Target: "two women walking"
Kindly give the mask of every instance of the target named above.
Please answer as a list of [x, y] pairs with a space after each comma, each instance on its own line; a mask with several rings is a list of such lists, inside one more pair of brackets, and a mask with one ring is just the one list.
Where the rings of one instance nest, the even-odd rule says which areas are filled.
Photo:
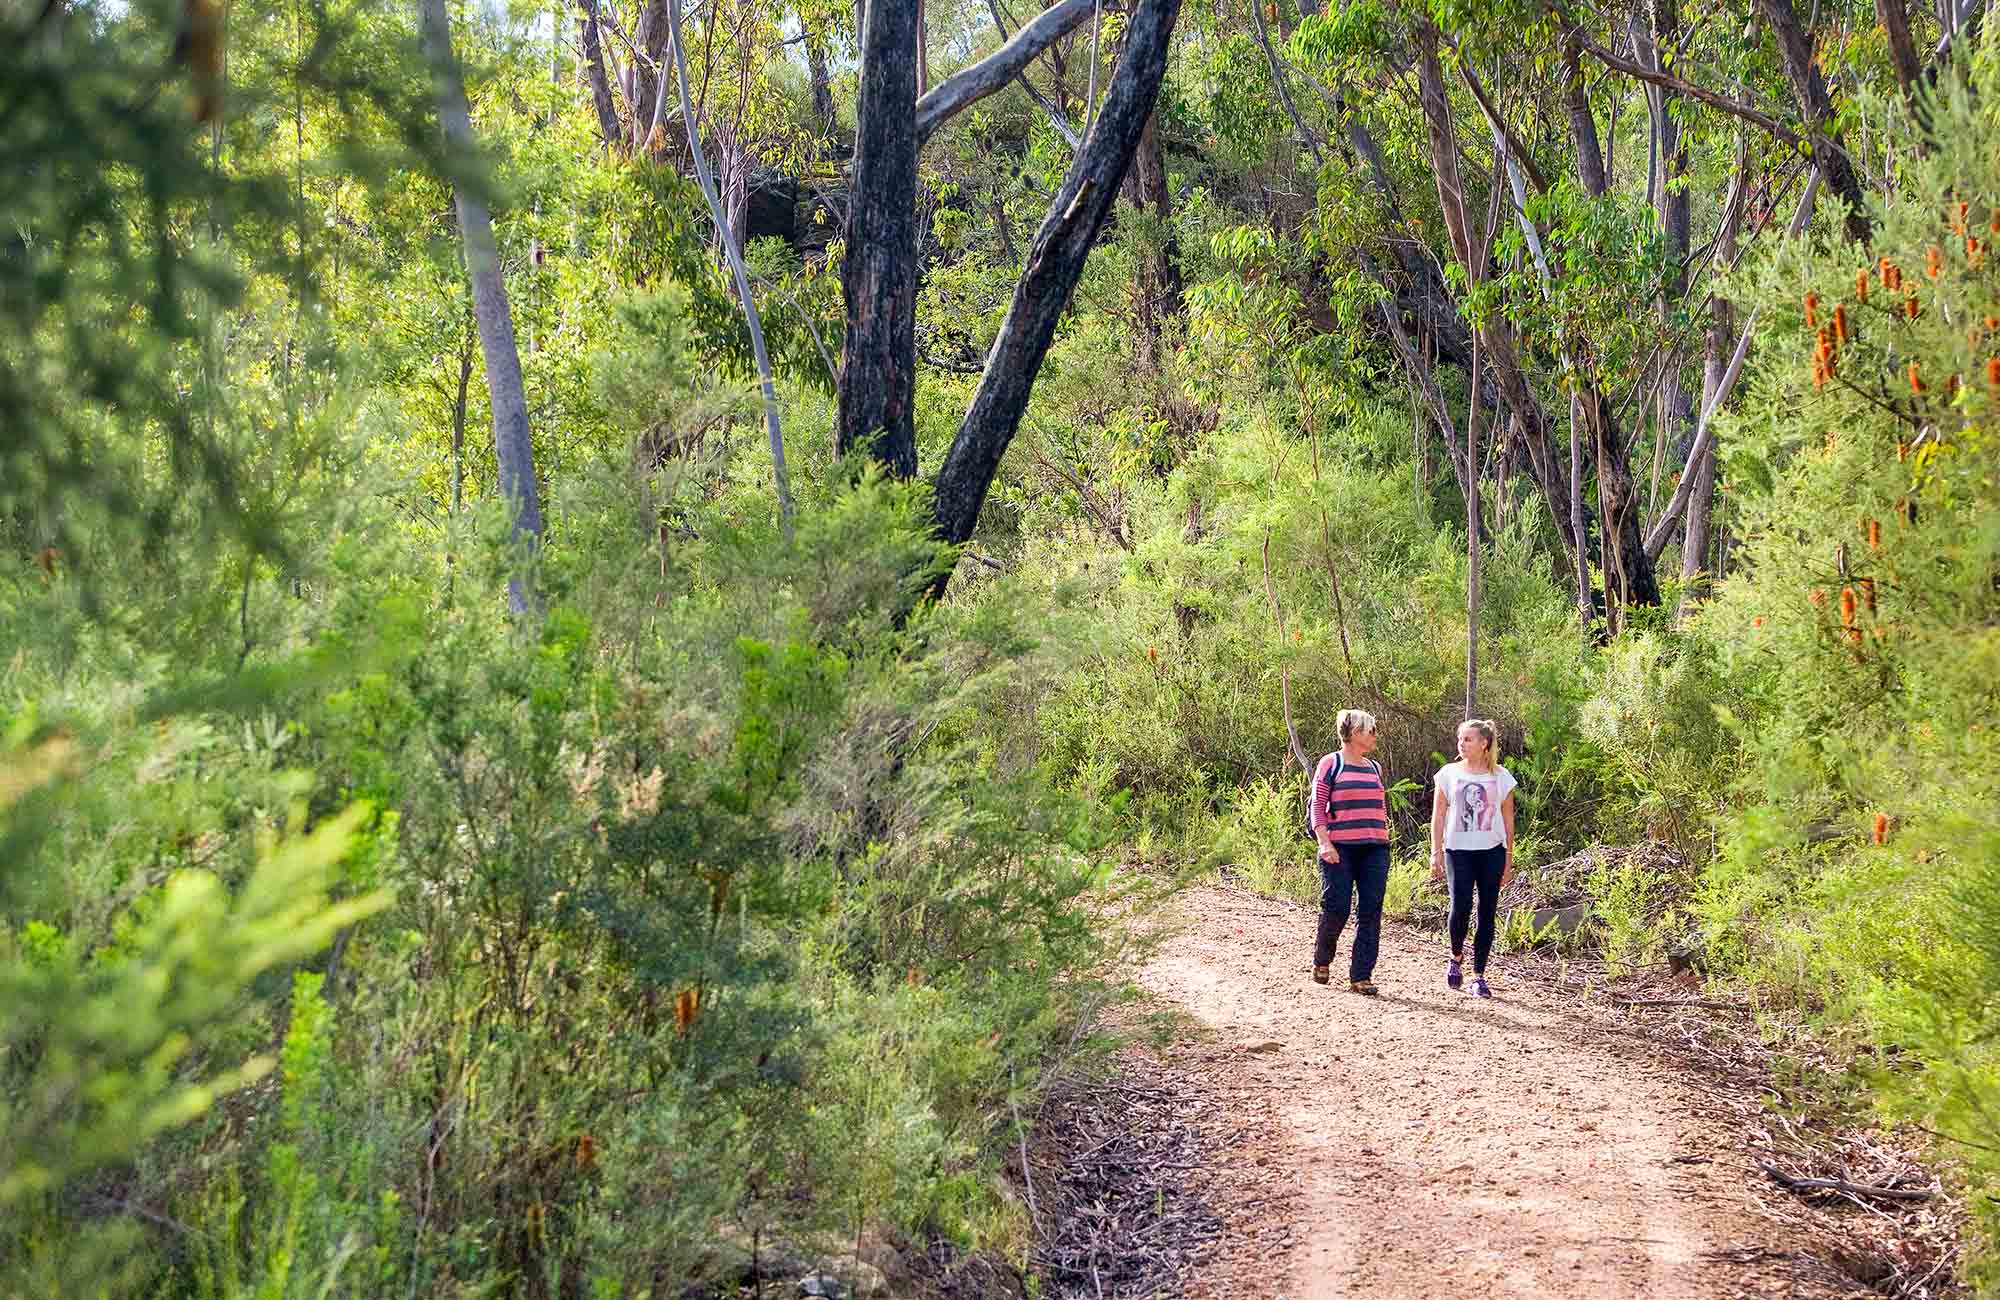
[[[1378, 742], [1376, 718], [1362, 710], [1343, 710], [1336, 719], [1342, 747], [1320, 759], [1314, 774], [1308, 819], [1319, 847], [1320, 903], [1313, 958], [1313, 979], [1320, 984], [1330, 983], [1332, 962], [1351, 909], [1357, 918], [1349, 965], [1350, 990], [1370, 997], [1379, 993], [1371, 977], [1378, 957], [1383, 904], [1389, 872], [1389, 838], [1385, 785], [1380, 764], [1370, 757]], [[1432, 879], [1450, 883], [1448, 987], [1462, 988], [1465, 940], [1472, 937], [1473, 992], [1482, 998], [1492, 996], [1485, 974], [1495, 934], [1499, 892], [1511, 878], [1515, 825], [1514, 777], [1495, 762], [1496, 728], [1490, 720], [1473, 719], [1458, 728], [1459, 760], [1438, 770], [1430, 824]]]

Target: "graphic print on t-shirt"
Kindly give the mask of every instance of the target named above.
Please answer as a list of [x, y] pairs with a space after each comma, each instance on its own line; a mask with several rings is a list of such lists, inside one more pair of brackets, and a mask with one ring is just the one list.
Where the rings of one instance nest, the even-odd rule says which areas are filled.
[[1489, 832], [1494, 829], [1498, 802], [1496, 795], [1498, 780], [1491, 778], [1481, 779], [1469, 778], [1462, 780], [1459, 787], [1460, 809], [1457, 824], [1457, 830], [1471, 832]]

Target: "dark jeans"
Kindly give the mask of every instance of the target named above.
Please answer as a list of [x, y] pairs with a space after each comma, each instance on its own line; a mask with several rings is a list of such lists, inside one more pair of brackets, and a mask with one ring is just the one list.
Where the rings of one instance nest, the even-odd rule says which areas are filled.
[[1390, 863], [1388, 844], [1341, 844], [1336, 846], [1338, 862], [1318, 861], [1322, 887], [1313, 962], [1315, 966], [1331, 965], [1339, 935], [1346, 925], [1353, 896], [1358, 894], [1359, 902], [1355, 934], [1350, 957], [1350, 980], [1358, 981], [1370, 978], [1378, 957], [1382, 913]]
[[1446, 850], [1450, 891], [1449, 932], [1452, 953], [1461, 955], [1471, 918], [1475, 891], [1477, 895], [1477, 926], [1474, 932], [1473, 969], [1477, 975], [1485, 971], [1495, 934], [1498, 897], [1506, 859], [1504, 845], [1482, 850]]

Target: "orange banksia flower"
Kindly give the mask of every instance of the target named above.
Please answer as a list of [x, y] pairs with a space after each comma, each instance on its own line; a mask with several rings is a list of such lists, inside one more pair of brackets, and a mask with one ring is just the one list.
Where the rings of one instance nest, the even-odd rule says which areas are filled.
[[1908, 450], [1908, 443], [1904, 441], [1899, 440], [1896, 447], [1896, 452], [1899, 463], [1906, 461]]
[[1147, 657], [1150, 663], [1157, 663], [1157, 647], [1149, 646], [1146, 652]]
[[1850, 339], [1847, 315], [1843, 304], [1836, 304], [1833, 311], [1832, 320], [1833, 335], [1836, 343], [1843, 346], [1847, 344]]
[[1913, 292], [1904, 299], [1904, 315], [1907, 320], [1914, 321], [1920, 316], [1920, 308], [1917, 296]]
[[1817, 331], [1815, 338], [1815, 358], [1823, 362], [1830, 361], [1835, 353], [1831, 336], [1827, 329], [1822, 328]]
[[677, 1031], [684, 1033], [691, 1027], [699, 1011], [700, 993], [696, 987], [683, 990], [676, 994], [674, 1014]]
[[1988, 358], [1985, 364], [1986, 379], [1990, 386], [2000, 388], [2000, 356]]
[[1909, 365], [1907, 371], [1908, 381], [1913, 394], [1922, 394], [1925, 390], [1925, 386], [1920, 376], [1919, 366], [1917, 362], [1912, 361]]
[[1888, 839], [1890, 827], [1889, 819], [1886, 814], [1877, 812], [1874, 819], [1872, 835], [1872, 843], [1878, 846], [1886, 845]]
[[591, 1134], [585, 1133], [578, 1138], [575, 1150], [575, 1160], [577, 1168], [582, 1171], [587, 1171], [594, 1165], [596, 1158], [596, 1142]]
[[1941, 273], [1941, 250], [1935, 245], [1927, 247], [1925, 256], [1927, 276], [1932, 279], [1937, 279]]
[[1856, 610], [1856, 596], [1852, 587], [1844, 587], [1841, 593], [1840, 605], [1843, 627], [1850, 627], [1854, 626]]
[[1754, 628], [1760, 628], [1763, 624], [1764, 620], [1762, 616], [1757, 616], [1752, 618], [1751, 625]]
[[1867, 299], [1870, 276], [1869, 269], [1865, 267], [1857, 271], [1855, 279], [1855, 295], [1858, 301], [1865, 303]]
[[1806, 324], [1809, 329], [1818, 329], [1818, 324], [1817, 316], [1818, 296], [1815, 292], [1808, 291], [1804, 296], [1803, 302]]
[[1870, 517], [1863, 520], [1863, 531], [1866, 542], [1871, 549], [1879, 549], [1879, 522], [1875, 519]]
[[1969, 213], [1969, 202], [1960, 199], [1955, 206], [1952, 224], [1954, 231], [1958, 233], [1964, 233], [1967, 228], [1967, 221]]
[[1953, 374], [1946, 380], [1946, 397], [1948, 402], [1955, 401], [1960, 387], [1960, 379], [1957, 374]]
[[1823, 388], [1829, 376], [1829, 371], [1824, 359], [1816, 356], [1812, 363], [1810, 373], [1812, 385], [1816, 392]]

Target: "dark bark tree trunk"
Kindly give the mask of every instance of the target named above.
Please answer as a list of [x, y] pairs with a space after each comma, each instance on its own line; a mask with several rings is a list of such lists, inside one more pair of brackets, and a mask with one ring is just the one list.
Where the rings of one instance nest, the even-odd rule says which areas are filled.
[[584, 66], [602, 139], [615, 150], [623, 144], [623, 134], [605, 70], [598, 13], [599, 0], [582, 0], [582, 16], [579, 20], [580, 40], [584, 58]]
[[[456, 180], [453, 188], [488, 384], [500, 485], [512, 509], [514, 535], [534, 543], [542, 528], [522, 373], [503, 273], [493, 233], [490, 213], [484, 201]], [[445, 0], [419, 0], [418, 11], [423, 48], [433, 76], [440, 122], [448, 151], [458, 160], [470, 159], [477, 151], [461, 72], [453, 52]], [[509, 585], [516, 612], [526, 610], [530, 599], [521, 578]]]
[[1909, 27], [1906, 0], [1876, 0], [1876, 12], [1886, 34], [1893, 68], [1906, 103], [1914, 112], [1917, 108], [1916, 89], [1921, 73], [1921, 67]]
[[1183, 284], [1178, 247], [1172, 227], [1171, 197], [1167, 181], [1164, 152], [1159, 137], [1156, 118], [1149, 117], [1134, 157], [1128, 182], [1128, 197], [1156, 226], [1137, 270], [1134, 289], [1140, 364], [1155, 369], [1161, 360], [1162, 333], [1167, 323], [1182, 315]]
[[1141, 0], [1126, 26], [1123, 52], [1096, 123], [1049, 207], [969, 408], [933, 487], [938, 529], [947, 542], [963, 543], [972, 531], [1001, 458], [1017, 430], [1038, 371], [1090, 251], [1108, 217], [1156, 101], [1181, 0]]
[[1871, 241], [1872, 231], [1860, 182], [1852, 164], [1832, 133], [1834, 115], [1827, 86], [1814, 60], [1810, 38], [1789, 0], [1757, 0], [1757, 7], [1776, 40], [1784, 72], [1798, 102], [1816, 168], [1845, 207], [1845, 229], [1849, 240], [1865, 245]]
[[895, 478], [915, 477], [914, 404], [917, 267], [916, 193], [918, 138], [915, 115], [918, 31], [915, 5], [877, 1], [866, 6], [862, 36], [862, 68], [857, 104], [857, 131], [841, 278], [846, 300], [845, 350], [839, 383], [835, 446], [840, 455], [863, 449]]
[[1659, 604], [1660, 594], [1654, 564], [1647, 554], [1641, 529], [1641, 507], [1610, 401], [1596, 387], [1583, 388], [1584, 417], [1592, 435], [1602, 529], [1603, 565], [1607, 602], [1614, 607]]

